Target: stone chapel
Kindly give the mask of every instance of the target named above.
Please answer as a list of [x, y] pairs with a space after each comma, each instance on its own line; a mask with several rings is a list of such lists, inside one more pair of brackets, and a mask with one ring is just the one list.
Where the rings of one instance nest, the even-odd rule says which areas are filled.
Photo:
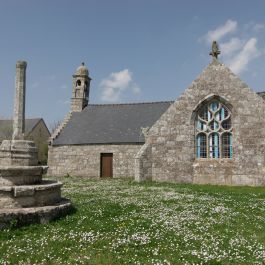
[[89, 72], [85, 65], [81, 65], [73, 76], [73, 86], [71, 110], [65, 119], [52, 136], [50, 141], [48, 162], [50, 175], [70, 175], [99, 178], [103, 177], [124, 178], [133, 178], [138, 181], [147, 180], [205, 184], [265, 186], [265, 110], [264, 93], [256, 93], [227, 67], [218, 60], [219, 51], [217, 43], [213, 42], [212, 53], [212, 61], [176, 101], [123, 104], [89, 104], [90, 81]]

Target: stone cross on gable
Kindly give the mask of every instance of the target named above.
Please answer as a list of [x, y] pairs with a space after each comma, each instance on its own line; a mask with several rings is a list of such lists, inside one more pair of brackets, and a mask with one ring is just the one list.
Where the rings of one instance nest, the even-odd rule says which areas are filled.
[[212, 50], [209, 55], [210, 55], [214, 58], [212, 59], [218, 59], [218, 55], [221, 53], [219, 49], [219, 47], [217, 41], [213, 41], [212, 46]]

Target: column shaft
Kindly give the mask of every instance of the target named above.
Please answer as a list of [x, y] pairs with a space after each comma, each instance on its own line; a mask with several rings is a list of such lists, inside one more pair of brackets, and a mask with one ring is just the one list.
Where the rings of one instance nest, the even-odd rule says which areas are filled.
[[25, 105], [26, 83], [26, 71], [27, 63], [24, 61], [18, 61], [16, 65], [16, 82], [15, 87], [16, 85], [15, 92], [14, 112], [13, 121], [13, 135], [12, 139], [15, 140], [22, 140], [24, 139], [25, 127]]

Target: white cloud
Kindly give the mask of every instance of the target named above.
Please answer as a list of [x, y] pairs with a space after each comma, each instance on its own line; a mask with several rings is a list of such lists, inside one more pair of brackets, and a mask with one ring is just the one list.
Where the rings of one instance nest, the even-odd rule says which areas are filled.
[[134, 95], [135, 94], [139, 94], [141, 91], [140, 87], [136, 84], [134, 83], [131, 88]]
[[140, 87], [138, 87], [136, 83], [133, 81], [132, 74], [128, 69], [125, 69], [119, 72], [113, 73], [112, 73], [106, 78], [102, 80], [100, 84], [101, 92], [101, 99], [102, 101], [111, 102], [116, 102], [120, 101], [122, 96], [125, 91], [130, 91], [135, 94], [141, 93], [140, 92]]
[[235, 52], [236, 51], [241, 50], [244, 45], [244, 41], [238, 38], [231, 38], [228, 42], [222, 43], [220, 44], [220, 48], [224, 56], [229, 55]]
[[253, 27], [253, 29], [256, 33], [257, 32], [265, 28], [265, 25], [263, 24], [257, 23], [259, 24], [255, 24]]
[[228, 20], [222, 25], [221, 25], [214, 30], [208, 32], [199, 40], [202, 40], [208, 45], [214, 40], [218, 41], [223, 40], [220, 44], [221, 55], [224, 61], [233, 72], [239, 74], [247, 69], [249, 63], [253, 60], [259, 57], [265, 53], [265, 48], [257, 48], [258, 38], [258, 31], [265, 29], [265, 24], [257, 23], [250, 21], [248, 24], [238, 25], [237, 21], [232, 20]]
[[233, 72], [237, 74], [241, 73], [243, 71], [247, 68], [248, 63], [252, 60], [260, 56], [261, 54], [256, 45], [257, 45], [257, 40], [256, 38], [252, 38], [248, 40], [242, 49], [237, 55], [232, 58], [228, 64], [228, 65]]
[[210, 43], [215, 40], [216, 41], [220, 40], [221, 39], [226, 35], [235, 31], [236, 31], [237, 27], [237, 21], [229, 20], [227, 20], [225, 24], [218, 27], [215, 30], [209, 31], [208, 32], [203, 38], [207, 43]]

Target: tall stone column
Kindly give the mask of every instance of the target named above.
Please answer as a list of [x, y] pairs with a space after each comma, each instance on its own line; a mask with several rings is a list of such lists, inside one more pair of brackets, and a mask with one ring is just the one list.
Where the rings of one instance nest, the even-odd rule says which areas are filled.
[[13, 135], [12, 139], [15, 140], [22, 140], [24, 139], [25, 127], [25, 104], [26, 82], [26, 71], [27, 63], [24, 61], [17, 61], [16, 66], [16, 81], [14, 109], [13, 124]]

